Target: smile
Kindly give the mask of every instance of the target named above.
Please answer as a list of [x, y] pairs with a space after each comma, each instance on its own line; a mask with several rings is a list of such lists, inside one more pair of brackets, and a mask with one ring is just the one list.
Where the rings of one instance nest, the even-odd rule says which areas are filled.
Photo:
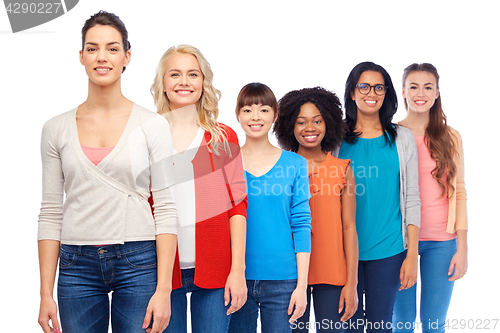
[[175, 92], [178, 94], [183, 95], [187, 95], [193, 93], [193, 91], [187, 90], [176, 90]]
[[417, 105], [421, 106], [427, 103], [426, 102], [426, 101], [419, 100], [417, 101], [413, 102]]
[[97, 67], [93, 69], [99, 74], [106, 74], [112, 70], [111, 68], [107, 67]]
[[309, 134], [311, 135], [305, 135], [301, 137], [303, 137], [305, 141], [310, 142], [314, 142], [319, 136], [319, 134], [313, 134], [315, 135]]
[[264, 125], [260, 124], [253, 124], [248, 126], [253, 130], [257, 130], [261, 129]]

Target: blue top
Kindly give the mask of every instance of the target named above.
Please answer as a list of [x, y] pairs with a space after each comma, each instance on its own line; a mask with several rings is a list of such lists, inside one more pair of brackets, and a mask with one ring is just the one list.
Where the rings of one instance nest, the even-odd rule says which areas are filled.
[[351, 165], [356, 181], [356, 223], [359, 246], [359, 260], [373, 260], [387, 258], [405, 251], [402, 235], [402, 219], [400, 207], [400, 169], [398, 153], [396, 143], [389, 144], [383, 135], [376, 138], [359, 138], [353, 143], [342, 142], [339, 153], [339, 159], [351, 159]]
[[246, 279], [253, 280], [284, 280], [297, 278], [296, 252], [310, 252], [311, 247], [310, 234], [311, 215], [308, 201], [310, 197], [308, 179], [307, 163], [304, 158], [292, 152], [282, 151], [280, 158], [270, 171], [257, 178], [245, 170], [245, 178], [247, 182], [248, 201], [247, 218], [246, 251], [245, 257], [246, 265]]

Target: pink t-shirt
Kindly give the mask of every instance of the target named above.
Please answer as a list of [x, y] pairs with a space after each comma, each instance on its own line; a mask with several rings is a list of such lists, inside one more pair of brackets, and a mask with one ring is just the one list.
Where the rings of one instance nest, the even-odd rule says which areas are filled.
[[94, 165], [98, 165], [113, 149], [115, 147], [107, 147], [99, 148], [89, 147], [82, 145], [81, 146], [81, 147], [84, 153], [87, 157]]
[[[441, 196], [442, 190], [437, 181], [433, 177], [431, 172], [436, 166], [436, 161], [431, 156], [429, 150], [424, 141], [424, 136], [415, 136], [418, 152], [419, 185], [421, 204], [421, 220], [419, 236], [419, 240], [444, 241], [456, 238], [456, 234], [450, 234], [446, 232], [448, 220], [449, 200], [447, 195]], [[446, 182], [446, 172], [443, 176], [443, 182]]]

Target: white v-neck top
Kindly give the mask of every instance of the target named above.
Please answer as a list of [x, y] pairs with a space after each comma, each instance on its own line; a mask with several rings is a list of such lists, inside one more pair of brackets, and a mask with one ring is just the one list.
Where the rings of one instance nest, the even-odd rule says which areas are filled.
[[[134, 104], [127, 124], [116, 146], [99, 164], [95, 165], [86, 157], [80, 145], [76, 122], [76, 108], [53, 118], [45, 123], [42, 133], [41, 147], [43, 174], [43, 194], [38, 226], [38, 240], [48, 239], [57, 240], [64, 244], [79, 245], [120, 244], [130, 241], [153, 240], [157, 234], [168, 233], [176, 234], [177, 213], [169, 187], [173, 179], [172, 156], [172, 143], [169, 124], [165, 118]], [[151, 190], [154, 200], [154, 219], [148, 201]]]
[[195, 194], [194, 168], [193, 161], [204, 138], [204, 130], [200, 127], [195, 137], [188, 148], [183, 153], [179, 153], [174, 149], [174, 162], [175, 184], [172, 188], [173, 196], [177, 206], [178, 220], [178, 245], [179, 261], [181, 269], [194, 268], [195, 264], [196, 245], [195, 240], [196, 207]]

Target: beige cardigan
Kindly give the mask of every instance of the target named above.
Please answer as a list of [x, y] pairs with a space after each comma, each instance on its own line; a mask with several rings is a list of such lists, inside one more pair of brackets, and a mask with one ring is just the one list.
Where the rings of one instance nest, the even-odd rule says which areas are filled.
[[[177, 234], [177, 215], [175, 206], [169, 187], [173, 175], [171, 167], [172, 144], [168, 122], [161, 116], [135, 104], [123, 133], [113, 150], [96, 166], [84, 154], [80, 145], [76, 123], [76, 108], [47, 121], [43, 128], [41, 146], [43, 173], [43, 194], [38, 226], [38, 240], [50, 239], [59, 241], [64, 244], [77, 245], [120, 244], [130, 241], [154, 240], [157, 234], [168, 233]], [[151, 192], [153, 196], [155, 213], [153, 218], [148, 200]]]
[[457, 171], [456, 177], [453, 180], [453, 186], [456, 188], [449, 200], [449, 207], [448, 220], [446, 232], [449, 233], [454, 233], [458, 230], [467, 230], [468, 228], [467, 208], [466, 203], [467, 202], [464, 175], [464, 155], [462, 139], [458, 131], [450, 127], [449, 127], [456, 145], [457, 150], [457, 154], [454, 160], [456, 165]]

